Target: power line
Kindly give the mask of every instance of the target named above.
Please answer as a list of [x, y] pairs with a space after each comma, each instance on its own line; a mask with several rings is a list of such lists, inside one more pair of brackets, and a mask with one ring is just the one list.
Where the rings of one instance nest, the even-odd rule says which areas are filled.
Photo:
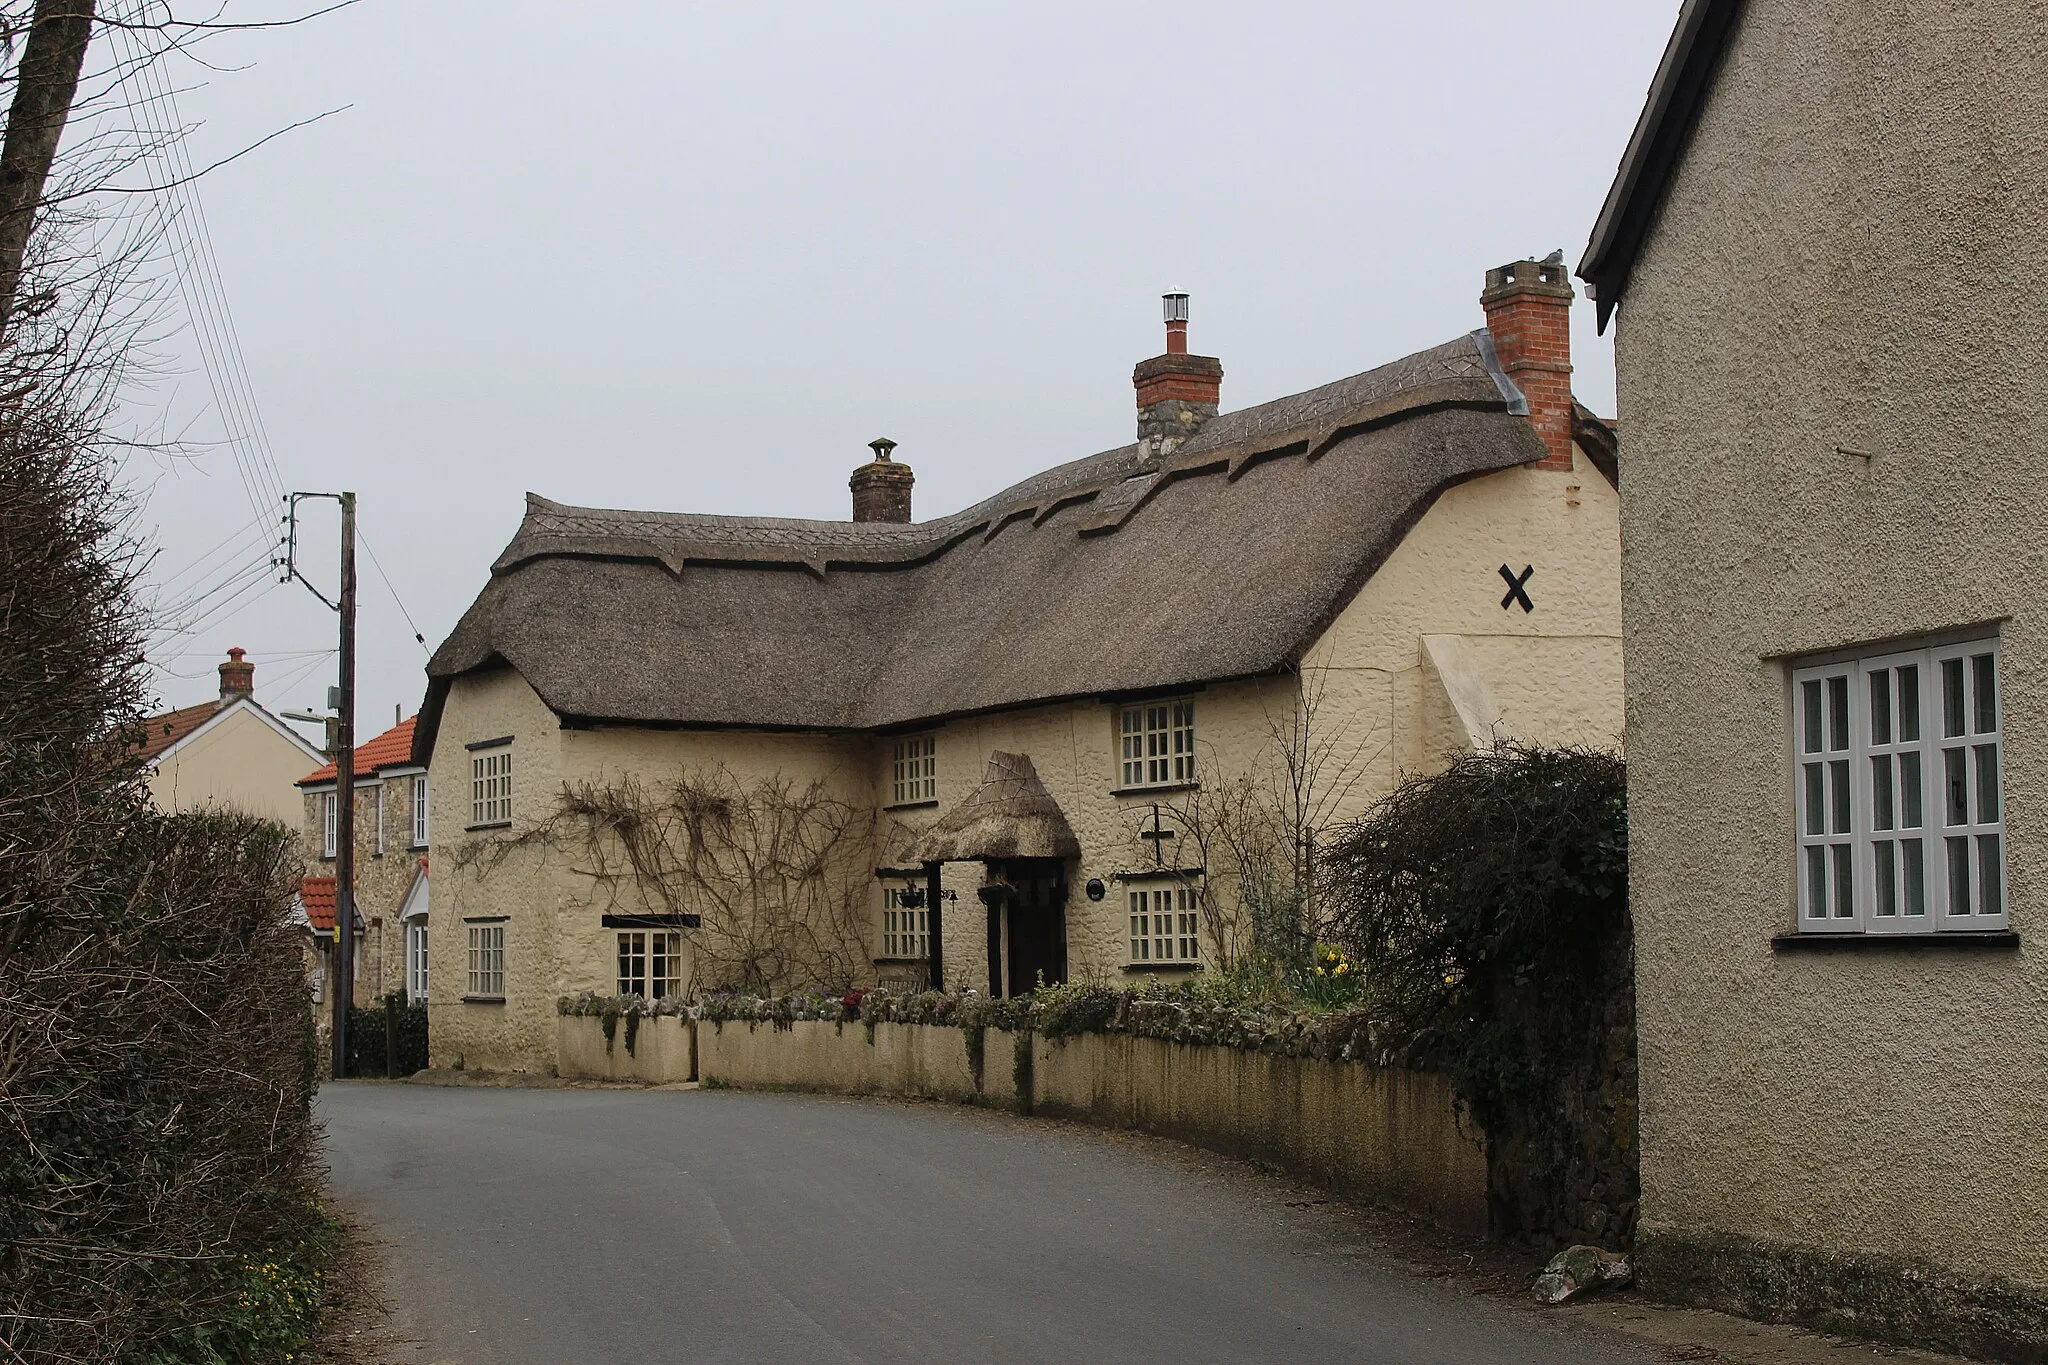
[[415, 640], [425, 651], [426, 645], [423, 633], [417, 627], [363, 532], [358, 521], [357, 536], [379, 576], [408, 626], [412, 629]]

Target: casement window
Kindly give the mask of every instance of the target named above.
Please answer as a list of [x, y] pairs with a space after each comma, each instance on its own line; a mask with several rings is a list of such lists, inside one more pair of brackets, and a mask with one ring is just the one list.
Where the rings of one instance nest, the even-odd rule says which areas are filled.
[[338, 856], [338, 800], [336, 792], [326, 792], [320, 796], [323, 838], [322, 857], [330, 860]]
[[374, 791], [374, 822], [375, 828], [373, 850], [376, 855], [382, 855], [385, 850], [385, 790], [383, 782], [379, 782]]
[[1159, 887], [1128, 890], [1130, 963], [1135, 964], [1196, 965], [1199, 961], [1199, 891], [1194, 887]]
[[921, 897], [917, 909], [903, 905], [904, 888], [884, 888], [882, 955], [884, 959], [925, 960], [929, 957], [928, 914]]
[[1805, 932], [1915, 933], [2006, 928], [2002, 782], [2002, 723], [1997, 642], [1982, 640], [1944, 647], [1892, 652], [1833, 664], [1798, 668], [1793, 674], [1799, 928]]
[[422, 773], [411, 778], [411, 841], [414, 848], [422, 848], [428, 846], [428, 777]]
[[936, 735], [926, 734], [899, 738], [894, 741], [892, 771], [891, 804], [899, 806], [937, 801], [936, 778]]
[[467, 926], [468, 951], [466, 998], [500, 1000], [504, 999], [504, 924], [472, 924]]
[[647, 1000], [658, 1000], [680, 992], [682, 935], [676, 932], [632, 930], [619, 932], [617, 936], [618, 968], [618, 993], [622, 996], [637, 996]]
[[1194, 704], [1190, 701], [1144, 703], [1122, 708], [1120, 720], [1121, 756], [1121, 788], [1134, 788], [1187, 784], [1195, 782]]
[[508, 747], [503, 747], [472, 754], [472, 824], [481, 826], [508, 823], [512, 814], [512, 750]]
[[426, 1001], [428, 987], [427, 922], [424, 918], [415, 918], [405, 923], [405, 986], [408, 1002], [417, 1003]]

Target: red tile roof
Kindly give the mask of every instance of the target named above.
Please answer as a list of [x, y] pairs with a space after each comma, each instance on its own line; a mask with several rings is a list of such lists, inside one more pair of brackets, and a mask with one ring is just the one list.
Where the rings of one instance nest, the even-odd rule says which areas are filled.
[[301, 905], [311, 925], [317, 932], [331, 934], [336, 924], [336, 878], [329, 876], [306, 876], [301, 879], [299, 896]]
[[145, 718], [140, 724], [141, 738], [136, 749], [137, 756], [144, 761], [152, 759], [183, 739], [216, 714], [220, 708], [219, 701], [210, 701]]
[[[355, 752], [355, 772], [358, 777], [366, 776], [385, 768], [410, 765], [416, 715], [367, 742], [358, 745]], [[338, 775], [336, 764], [329, 762], [298, 782], [302, 786], [336, 780]]]

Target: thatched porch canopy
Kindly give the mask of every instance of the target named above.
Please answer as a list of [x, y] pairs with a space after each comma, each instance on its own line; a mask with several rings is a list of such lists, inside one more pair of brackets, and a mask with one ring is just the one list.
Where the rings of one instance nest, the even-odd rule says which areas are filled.
[[1036, 773], [1029, 756], [997, 751], [991, 753], [982, 784], [927, 831], [915, 849], [918, 862], [936, 862], [1041, 858], [1069, 859], [1080, 856], [1080, 844], [1070, 824]]

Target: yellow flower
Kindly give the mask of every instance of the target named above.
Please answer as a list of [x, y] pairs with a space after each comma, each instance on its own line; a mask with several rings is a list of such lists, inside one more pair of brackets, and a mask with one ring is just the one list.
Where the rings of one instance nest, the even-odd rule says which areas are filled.
[[1339, 964], [1336, 970], [1339, 975], [1348, 973], [1350, 969], [1348, 962]]
[[1316, 975], [1320, 977], [1325, 975], [1325, 970], [1322, 966], [1318, 966], [1315, 970]]

